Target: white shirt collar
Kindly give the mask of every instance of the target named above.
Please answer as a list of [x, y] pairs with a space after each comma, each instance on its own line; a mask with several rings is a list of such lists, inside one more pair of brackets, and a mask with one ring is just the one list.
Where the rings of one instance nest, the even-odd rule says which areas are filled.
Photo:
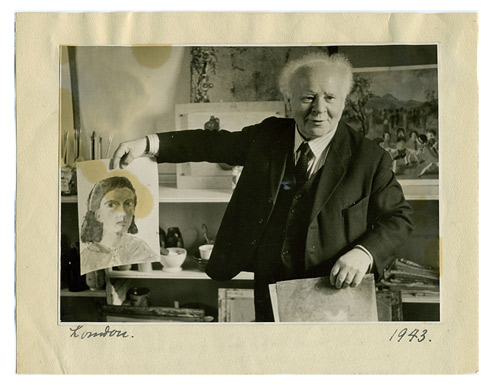
[[[313, 154], [316, 159], [319, 158], [330, 143], [332, 139], [335, 134], [336, 130], [334, 130], [321, 137], [310, 140], [308, 143]], [[299, 147], [305, 140], [301, 135], [298, 130], [298, 126], [296, 124], [295, 126], [294, 151], [295, 155]]]

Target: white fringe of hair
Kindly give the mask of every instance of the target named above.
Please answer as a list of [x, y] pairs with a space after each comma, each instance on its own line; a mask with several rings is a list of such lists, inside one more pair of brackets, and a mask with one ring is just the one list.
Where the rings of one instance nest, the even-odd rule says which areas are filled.
[[347, 76], [348, 82], [347, 80], [346, 96], [350, 93], [353, 85], [353, 68], [347, 57], [345, 55], [337, 53], [329, 56], [328, 54], [317, 52], [319, 53], [311, 53], [304, 55], [301, 57], [288, 62], [282, 70], [279, 79], [279, 88], [284, 98], [289, 99], [290, 95], [289, 84], [292, 77], [300, 68], [307, 67], [313, 67], [320, 64], [326, 65], [330, 68], [341, 70]]

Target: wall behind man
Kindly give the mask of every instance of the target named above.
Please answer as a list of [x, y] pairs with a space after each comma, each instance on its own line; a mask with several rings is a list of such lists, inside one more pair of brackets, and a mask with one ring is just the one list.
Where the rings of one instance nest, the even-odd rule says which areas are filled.
[[433, 44], [429, 45], [390, 45], [342, 46], [338, 46], [338, 52], [346, 55], [349, 59], [355, 68], [375, 67], [402, 66], [424, 65], [437, 64], [437, 46]]
[[[113, 151], [117, 143], [152, 133], [175, 129], [174, 114], [175, 103], [190, 103], [190, 65], [192, 58], [190, 47], [151, 46], [124, 47], [102, 46], [94, 47], [84, 46], [76, 48], [76, 59], [80, 106], [80, 119], [82, 131], [82, 155], [87, 160], [90, 156], [91, 135], [94, 131], [103, 138], [103, 154], [107, 151], [109, 135], [114, 134]], [[342, 46], [264, 47], [214, 47], [216, 58], [215, 71], [209, 70], [209, 79], [213, 86], [207, 93], [211, 102], [265, 101], [283, 100], [277, 89], [278, 76], [281, 68], [287, 61], [309, 52], [339, 52], [348, 56], [355, 68], [433, 64], [437, 64], [437, 49], [435, 45], [406, 46], [402, 45], [380, 46]], [[73, 124], [69, 62], [66, 47], [61, 48], [61, 143], [67, 131], [70, 139], [68, 160], [74, 158]]]
[[[204, 51], [215, 59], [210, 61], [207, 73], [212, 87], [208, 90], [207, 94], [211, 102], [233, 102], [282, 100], [282, 96], [278, 90], [278, 78], [282, 68], [289, 61], [311, 52], [332, 53], [338, 52], [347, 56], [355, 68], [408, 66], [437, 64], [437, 50], [436, 45], [387, 45], [383, 46], [370, 45], [366, 46], [295, 46], [227, 47], [205, 47], [195, 55], [199, 58]], [[189, 62], [193, 59], [188, 49]]]

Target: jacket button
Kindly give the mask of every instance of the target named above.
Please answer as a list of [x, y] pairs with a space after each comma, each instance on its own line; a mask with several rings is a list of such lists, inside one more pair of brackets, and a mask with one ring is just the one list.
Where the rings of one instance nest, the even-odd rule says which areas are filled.
[[273, 198], [271, 197], [268, 198], [268, 203], [272, 203], [273, 202]]
[[296, 210], [294, 208], [290, 210], [291, 213], [295, 213]]
[[260, 218], [258, 222], [259, 224], [263, 224], [264, 220], [263, 218]]
[[303, 196], [299, 193], [298, 192], [295, 196], [295, 199], [298, 200]]
[[251, 244], [254, 245], [257, 243], [257, 239], [256, 241], [255, 239], [251, 241]]
[[289, 251], [287, 250], [283, 250], [282, 253], [282, 255], [288, 255]]

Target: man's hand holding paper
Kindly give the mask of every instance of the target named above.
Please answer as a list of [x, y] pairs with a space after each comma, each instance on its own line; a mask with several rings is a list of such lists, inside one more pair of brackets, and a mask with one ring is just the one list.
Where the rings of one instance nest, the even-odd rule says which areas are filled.
[[366, 252], [358, 248], [355, 248], [340, 257], [333, 267], [330, 274], [330, 283], [337, 288], [357, 287], [361, 283], [371, 264], [371, 260]]

